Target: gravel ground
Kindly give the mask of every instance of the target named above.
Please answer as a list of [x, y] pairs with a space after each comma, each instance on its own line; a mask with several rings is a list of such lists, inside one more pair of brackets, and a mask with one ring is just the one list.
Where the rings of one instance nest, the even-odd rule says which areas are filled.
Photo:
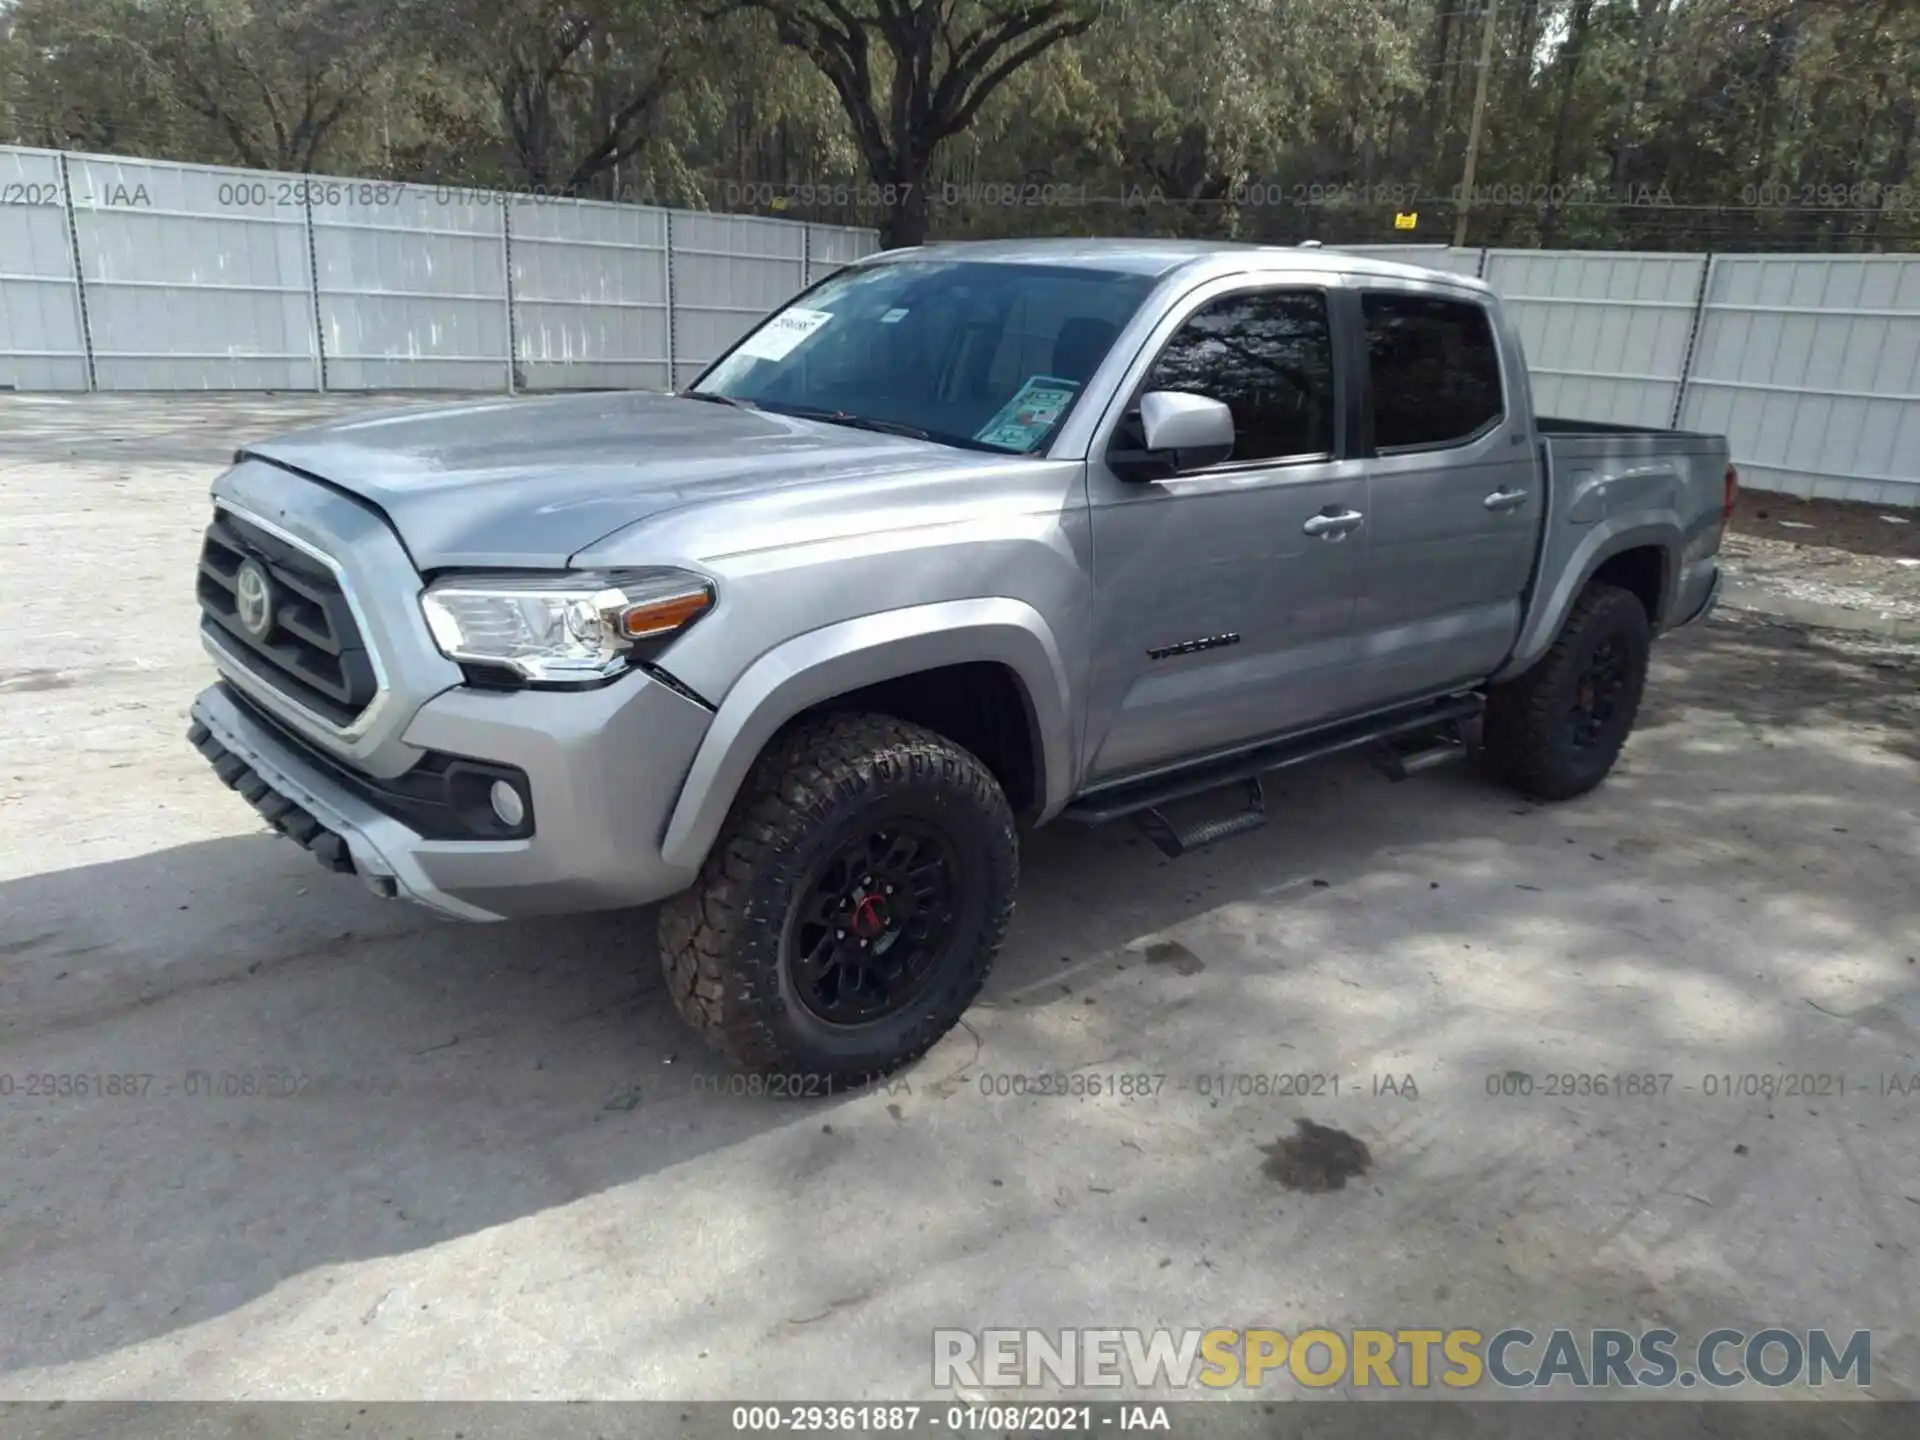
[[1826, 500], [1809, 501], [1765, 492], [1742, 493], [1731, 530], [1723, 546], [1729, 577], [1738, 590], [1735, 603], [1841, 626], [1864, 621], [1889, 634], [1920, 637], [1920, 512]]
[[1920, 559], [1920, 510], [1829, 499], [1806, 499], [1772, 492], [1743, 490], [1738, 497], [1732, 527], [1735, 534], [1789, 539], [1841, 550], [1860, 556]]
[[[194, 640], [190, 577], [207, 482], [237, 440], [353, 401], [0, 398], [0, 1081], [0, 1398], [926, 1397], [933, 1326], [1669, 1325], [1693, 1340], [1717, 1325], [1872, 1328], [1876, 1397], [1920, 1392], [1920, 1033], [1920, 645], [1735, 612], [1662, 641], [1644, 718], [1609, 784], [1568, 806], [1526, 805], [1456, 766], [1391, 786], [1355, 762], [1297, 772], [1273, 789], [1267, 829], [1171, 864], [1127, 830], [1031, 836], [1014, 934], [978, 1009], [894, 1088], [793, 1105], [739, 1093], [669, 1012], [646, 913], [466, 928], [373, 896], [266, 833], [184, 743], [186, 704], [210, 674]], [[1275, 1147], [1305, 1118], [1364, 1141], [1371, 1166], [1338, 1191], [1303, 1191]], [[1003, 1095], [1018, 1076], [1163, 1077], [1151, 1094]], [[149, 1075], [139, 1094], [28, 1097], [22, 1076]], [[1544, 1095], [1552, 1074], [1671, 1076], [1650, 1095]], [[295, 1095], [208, 1096], [195, 1076], [305, 1077]], [[1338, 1094], [1280, 1095], [1268, 1076], [1339, 1077]], [[1781, 1076], [1840, 1075], [1838, 1092], [1789, 1096]], [[1531, 1098], [1490, 1095], [1514, 1071], [1536, 1078]]]

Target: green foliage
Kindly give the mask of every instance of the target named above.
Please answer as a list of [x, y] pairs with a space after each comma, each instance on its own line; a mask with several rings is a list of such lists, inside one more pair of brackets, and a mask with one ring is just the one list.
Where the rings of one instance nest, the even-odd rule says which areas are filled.
[[[294, 170], [508, 186], [882, 224], [897, 241], [932, 234], [1163, 232], [1278, 240], [1445, 240], [1452, 228], [1488, 0], [531, 0], [20, 0], [0, 12], [0, 140]], [[1494, 0], [1493, 52], [1470, 232], [1474, 242], [1739, 248], [1912, 247], [1920, 237], [1920, 5], [1913, 0]], [[1393, 229], [1395, 212], [1420, 215], [1413, 235]]]

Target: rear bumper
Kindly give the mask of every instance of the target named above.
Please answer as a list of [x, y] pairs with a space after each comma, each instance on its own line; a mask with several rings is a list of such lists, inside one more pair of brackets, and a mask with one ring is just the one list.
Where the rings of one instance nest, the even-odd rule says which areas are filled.
[[574, 693], [446, 691], [419, 708], [404, 736], [414, 746], [515, 767], [528, 777], [535, 834], [516, 840], [451, 840], [425, 837], [331, 774], [259, 713], [237, 702], [223, 682], [204, 690], [192, 707], [189, 737], [224, 781], [250, 801], [270, 825], [312, 851], [329, 869], [358, 875], [379, 894], [408, 898], [451, 917], [476, 921], [647, 904], [690, 885], [694, 873], [662, 861], [660, 839], [710, 715], [704, 708], [639, 674], [600, 690]]
[[1724, 581], [1724, 570], [1716, 563], [1704, 597], [1689, 614], [1675, 622], [1669, 629], [1679, 629], [1699, 623], [1707, 619], [1718, 604]]

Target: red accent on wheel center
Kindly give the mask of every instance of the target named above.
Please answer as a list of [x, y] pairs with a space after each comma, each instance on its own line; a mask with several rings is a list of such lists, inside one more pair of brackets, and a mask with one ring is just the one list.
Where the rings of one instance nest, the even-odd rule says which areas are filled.
[[852, 927], [856, 934], [864, 938], [874, 938], [887, 928], [888, 920], [886, 903], [882, 896], [875, 894], [864, 895], [857, 903], [853, 915]]

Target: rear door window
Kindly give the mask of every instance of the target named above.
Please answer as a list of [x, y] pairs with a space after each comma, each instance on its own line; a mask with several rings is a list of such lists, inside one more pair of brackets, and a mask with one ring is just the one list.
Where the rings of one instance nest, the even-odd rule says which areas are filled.
[[1380, 451], [1446, 447], [1467, 442], [1491, 431], [1505, 415], [1498, 351], [1486, 308], [1473, 302], [1374, 291], [1362, 297], [1372, 398], [1374, 444]]

